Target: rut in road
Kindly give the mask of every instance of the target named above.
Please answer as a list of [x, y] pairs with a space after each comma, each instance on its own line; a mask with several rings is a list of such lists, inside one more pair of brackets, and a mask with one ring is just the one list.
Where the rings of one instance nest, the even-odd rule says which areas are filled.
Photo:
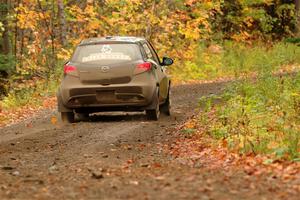
[[[198, 99], [202, 96], [221, 92], [226, 83], [213, 83], [209, 84], [201, 84], [181, 85], [174, 87], [172, 92], [173, 112], [172, 117], [163, 116], [158, 122], [147, 121], [143, 113], [114, 113], [94, 115], [89, 121], [68, 125], [52, 125], [50, 121], [51, 116], [57, 115], [56, 111], [48, 111], [35, 118], [29, 120], [32, 126], [26, 127], [26, 122], [0, 129], [0, 199], [122, 199], [255, 199], [259, 197], [268, 199], [271, 197], [282, 198], [286, 197], [277, 193], [286, 192], [283, 188], [270, 188], [269, 180], [245, 180], [242, 172], [236, 173], [230, 173], [223, 171], [213, 171], [203, 168], [192, 168], [181, 164], [173, 158], [163, 153], [164, 146], [169, 144], [174, 139], [173, 130], [198, 109]], [[273, 194], [272, 189], [278, 192]], [[289, 194], [292, 200], [293, 195]]]

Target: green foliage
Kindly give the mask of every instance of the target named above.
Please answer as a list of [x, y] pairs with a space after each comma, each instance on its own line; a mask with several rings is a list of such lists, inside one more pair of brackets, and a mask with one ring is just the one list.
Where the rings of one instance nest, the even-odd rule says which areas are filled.
[[[287, 77], [275, 77], [271, 75], [264, 74], [255, 81], [243, 81], [232, 84], [222, 96], [224, 100], [223, 104], [217, 105], [214, 109], [209, 109], [206, 113], [214, 111], [215, 115], [213, 122], [208, 125], [208, 134], [218, 139], [227, 139], [230, 148], [239, 150], [245, 153], [252, 152], [256, 154], [261, 153], [272, 154], [275, 158], [290, 159], [296, 159], [300, 157], [300, 137], [299, 133], [300, 129], [300, 119], [299, 115], [300, 111], [300, 77], [299, 73], [296, 77], [285, 76]], [[212, 101], [211, 97], [208, 101]]]
[[286, 38], [285, 40], [284, 38], [284, 42], [291, 43], [299, 45], [300, 43], [300, 38]]
[[0, 71], [4, 71], [9, 72], [13, 71], [15, 66], [15, 57], [12, 55], [6, 55], [0, 54]]
[[175, 67], [170, 70], [178, 80], [205, 80], [223, 77], [239, 77], [246, 74], [254, 73], [258, 73], [278, 70], [282, 66], [296, 63], [300, 63], [300, 49], [296, 44], [280, 42], [272, 45], [261, 42], [257, 42], [251, 45], [248, 44], [230, 41], [226, 41], [221, 45], [208, 45], [200, 44], [196, 58], [192, 61], [187, 61], [178, 67]]
[[294, 1], [254, 0], [228, 0], [226, 1], [221, 1], [221, 11], [216, 16], [214, 20], [215, 28], [216, 32], [222, 33], [221, 37], [227, 39], [233, 39], [239, 41], [244, 41], [248, 39], [259, 38], [270, 38], [275, 37], [280, 38], [284, 36], [292, 35], [296, 25], [296, 13], [295, 8]]
[[[22, 80], [22, 82], [12, 83], [10, 84], [14, 86], [14, 89], [12, 89], [8, 92], [7, 96], [3, 98], [4, 99], [0, 102], [0, 106], [4, 109], [13, 109], [18, 108], [23, 106], [34, 105], [41, 105], [41, 97], [45, 97], [54, 96], [56, 93], [58, 86], [60, 82], [61, 73], [63, 64], [59, 62], [57, 65], [49, 76], [48, 79]], [[19, 81], [17, 76], [16, 78], [18, 82]]]
[[41, 97], [51, 96], [55, 95], [56, 90], [58, 86], [59, 82], [57, 80], [55, 81], [51, 81], [47, 83], [43, 81], [39, 81], [35, 87], [26, 87], [21, 89], [11, 90], [8, 94], [1, 102], [1, 107], [4, 109], [12, 109], [19, 108], [23, 106], [35, 105], [41, 105]]

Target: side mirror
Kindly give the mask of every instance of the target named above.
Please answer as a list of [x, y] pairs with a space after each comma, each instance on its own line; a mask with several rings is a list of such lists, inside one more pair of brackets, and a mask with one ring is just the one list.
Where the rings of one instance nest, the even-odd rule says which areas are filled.
[[174, 62], [171, 58], [165, 57], [163, 57], [163, 60], [161, 64], [164, 66], [169, 66], [173, 64]]

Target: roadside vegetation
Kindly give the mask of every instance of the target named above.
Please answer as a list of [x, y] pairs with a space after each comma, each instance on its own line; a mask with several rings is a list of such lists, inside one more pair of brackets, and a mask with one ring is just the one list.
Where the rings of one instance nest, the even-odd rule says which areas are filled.
[[221, 95], [213, 95], [201, 98], [198, 103], [203, 109], [196, 118], [192, 120], [192, 126], [187, 126], [183, 131], [183, 135], [189, 135], [200, 134], [214, 139], [216, 145], [226, 146], [229, 150], [237, 153], [254, 155], [263, 154], [270, 158], [267, 162], [272, 162], [276, 160], [285, 160], [300, 161], [300, 120], [299, 116], [300, 110], [300, 77], [298, 73], [300, 61], [300, 50], [299, 45], [284, 41], [273, 44], [268, 44], [257, 42], [252, 44], [227, 41], [222, 44], [216, 44], [208, 46], [200, 45], [198, 52], [198, 57], [193, 61], [186, 61], [184, 67], [175, 69], [181, 80], [208, 80], [221, 78], [225, 78], [226, 81], [231, 81]]
[[[300, 79], [299, 75], [276, 76], [269, 74], [263, 74], [254, 80], [243, 80], [231, 84], [222, 95], [208, 97], [201, 99], [200, 103], [205, 105], [205, 111], [201, 112], [199, 116], [199, 122], [205, 126], [205, 133], [223, 143], [225, 140], [226, 145], [229, 149], [240, 153], [253, 154], [265, 154], [270, 156], [272, 160], [282, 159], [287, 160], [300, 161], [299, 147], [300, 135], [299, 137], [300, 122], [299, 118], [300, 100]], [[212, 104], [217, 99], [222, 101], [218, 104]]]
[[211, 80], [221, 78], [238, 78], [268, 72], [290, 71], [299, 69], [298, 63], [300, 63], [300, 49], [296, 44], [285, 42], [267, 43], [256, 41], [251, 44], [231, 41], [223, 41], [225, 42], [212, 44], [208, 46], [201, 43], [197, 50], [197, 55], [194, 60], [185, 61], [182, 67], [171, 69], [175, 79], [183, 81], [196, 80]]

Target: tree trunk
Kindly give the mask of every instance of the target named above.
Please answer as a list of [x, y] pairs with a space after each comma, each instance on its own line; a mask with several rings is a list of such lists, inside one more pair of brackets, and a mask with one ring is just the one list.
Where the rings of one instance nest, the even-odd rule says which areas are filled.
[[[7, 0], [0, 0], [0, 21], [3, 25], [4, 30], [1, 37], [2, 37], [2, 41], [0, 44], [0, 54], [7, 56], [10, 54], [10, 39], [8, 29], [8, 21], [7, 17], [9, 10], [9, 1]], [[3, 96], [7, 95], [8, 87], [8, 72], [5, 66], [4, 69], [0, 66], [0, 100]], [[6, 66], [7, 64], [7, 58], [4, 58], [4, 60], [0, 60], [0, 64]]]
[[60, 28], [60, 36], [59, 36], [61, 44], [64, 46], [67, 44], [66, 38], [67, 32], [66, 22], [64, 8], [64, 4], [63, 0], [57, 0], [58, 10], [59, 30]]
[[1, 0], [0, 2], [1, 10], [0, 19], [3, 25], [4, 29], [4, 31], [2, 35], [2, 41], [0, 53], [5, 54], [3, 55], [8, 55], [10, 52], [10, 42], [8, 26], [8, 22], [7, 18], [8, 12], [9, 3], [8, 0]]
[[[152, 31], [153, 31], [152, 28], [151, 20], [148, 20], [147, 26], [146, 29], [145, 37], [149, 40], [151, 41]], [[151, 9], [151, 13], [152, 15], [156, 15], [155, 8], [156, 10], [156, 1], [153, 1], [152, 7]]]
[[298, 37], [299, 36], [300, 28], [300, 0], [294, 0], [295, 5], [296, 19], [296, 24], [295, 33]]
[[295, 7], [297, 12], [299, 12], [300, 6], [300, 0], [295, 0]]
[[[18, 48], [19, 34], [18, 19], [19, 13], [17, 10], [15, 13], [15, 23], [14, 27], [15, 31], [14, 36], [14, 44], [13, 42], [14, 47], [13, 49], [15, 60], [16, 58], [16, 61], [18, 60]], [[18, 7], [20, 4], [20, 0], [18, 0], [14, 2], [13, 7], [14, 8]], [[16, 62], [15, 63], [15, 67], [14, 65], [15, 69], [14, 70], [18, 69], [17, 68], [17, 63], [19, 62]]]
[[53, 23], [54, 17], [52, 16], [56, 15], [54, 7], [54, 0], [50, 1], [52, 2], [51, 8], [52, 6], [52, 10], [51, 17], [50, 21], [45, 20], [46, 19], [45, 15], [45, 11], [43, 7], [42, 8], [41, 0], [37, 0], [37, 4], [42, 14], [44, 15], [44, 19], [43, 21], [50, 37], [51, 39], [51, 54], [47, 60], [48, 60], [47, 64], [48, 68], [48, 72], [47, 75], [49, 75], [49, 71], [50, 73], [55, 65], [56, 59], [55, 51], [55, 47], [54, 43], [56, 36], [55, 38], [54, 27], [54, 21]]

